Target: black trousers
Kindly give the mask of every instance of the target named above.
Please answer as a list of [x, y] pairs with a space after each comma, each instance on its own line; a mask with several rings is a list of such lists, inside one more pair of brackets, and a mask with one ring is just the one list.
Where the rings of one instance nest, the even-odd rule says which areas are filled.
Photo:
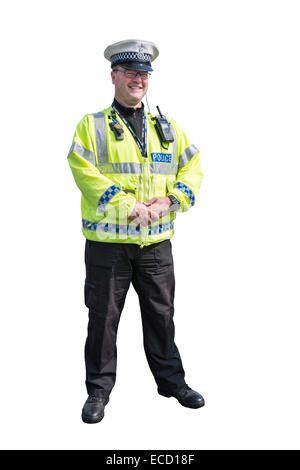
[[184, 378], [185, 374], [179, 352], [174, 342], [174, 292], [175, 284], [171, 242], [167, 240], [141, 248], [135, 244], [129, 244], [98, 242], [86, 240], [85, 256], [86, 270], [85, 293], [85, 303], [89, 310], [88, 334], [85, 347], [86, 383], [88, 394], [103, 397], [108, 397], [115, 383], [116, 375], [117, 348], [116, 343], [119, 320], [131, 281], [138, 295], [142, 319], [144, 346], [147, 360], [158, 387], [158, 393], [171, 394], [186, 386]]

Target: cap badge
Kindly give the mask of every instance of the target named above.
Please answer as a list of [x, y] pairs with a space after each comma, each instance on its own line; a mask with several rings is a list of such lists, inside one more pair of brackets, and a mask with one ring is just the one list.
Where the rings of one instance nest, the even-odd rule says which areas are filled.
[[143, 60], [144, 60], [144, 57], [143, 48], [139, 48], [138, 51], [137, 58]]

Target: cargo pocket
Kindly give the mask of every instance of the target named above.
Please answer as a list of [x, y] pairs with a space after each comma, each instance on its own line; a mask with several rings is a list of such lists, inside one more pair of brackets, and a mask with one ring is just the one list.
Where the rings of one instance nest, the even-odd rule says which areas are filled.
[[155, 244], [155, 259], [159, 267], [165, 267], [173, 265], [173, 260], [171, 243], [169, 239], [166, 240]]
[[[117, 262], [120, 255], [120, 247], [118, 243], [108, 242], [99, 242], [95, 241], [87, 240], [86, 244], [85, 261], [87, 272], [87, 278], [93, 282], [95, 280], [100, 280], [102, 277], [101, 273], [101, 269], [111, 269]], [[97, 276], [99, 273], [101, 277]]]

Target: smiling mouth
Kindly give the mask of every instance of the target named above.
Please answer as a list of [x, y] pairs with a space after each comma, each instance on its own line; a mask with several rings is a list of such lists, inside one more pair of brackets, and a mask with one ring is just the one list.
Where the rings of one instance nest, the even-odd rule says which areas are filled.
[[144, 88], [137, 86], [129, 86], [129, 88], [134, 89], [141, 89], [141, 90]]

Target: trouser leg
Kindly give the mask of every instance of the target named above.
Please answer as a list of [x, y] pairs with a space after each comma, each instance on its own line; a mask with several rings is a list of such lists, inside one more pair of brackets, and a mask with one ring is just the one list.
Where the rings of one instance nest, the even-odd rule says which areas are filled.
[[117, 333], [120, 317], [130, 283], [131, 275], [130, 266], [120, 266], [120, 246], [114, 243], [94, 242], [87, 240], [85, 253], [86, 269], [85, 294], [85, 302], [89, 310], [88, 333], [85, 346], [86, 384], [88, 394], [103, 397], [108, 397], [115, 383], [116, 377], [117, 350], [116, 343]]
[[134, 287], [139, 297], [142, 318], [144, 341], [144, 347], [148, 363], [158, 386], [158, 392], [173, 394], [186, 385], [184, 378], [185, 375], [180, 355], [177, 347], [174, 341], [175, 329], [173, 320], [174, 312], [174, 297], [175, 283], [173, 261], [170, 240], [145, 247], [141, 250], [140, 256], [137, 257], [132, 281]]

